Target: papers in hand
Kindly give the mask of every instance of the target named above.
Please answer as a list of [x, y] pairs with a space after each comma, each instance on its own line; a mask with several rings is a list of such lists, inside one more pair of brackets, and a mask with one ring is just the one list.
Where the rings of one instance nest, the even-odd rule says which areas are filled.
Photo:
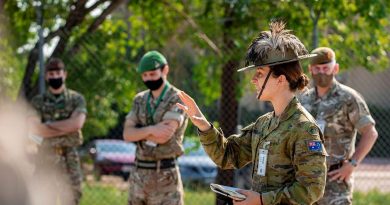
[[215, 184], [211, 183], [210, 186], [211, 190], [217, 193], [231, 198], [234, 200], [238, 201], [242, 201], [246, 199], [246, 196], [238, 192], [237, 193], [238, 188], [237, 188]]

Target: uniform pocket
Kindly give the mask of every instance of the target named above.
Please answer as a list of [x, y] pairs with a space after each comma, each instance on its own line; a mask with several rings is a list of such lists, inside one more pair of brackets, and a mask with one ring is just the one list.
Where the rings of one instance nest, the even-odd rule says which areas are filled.
[[171, 190], [176, 190], [176, 189], [178, 182], [177, 178], [178, 179], [177, 171], [174, 167], [173, 169], [168, 169], [160, 170], [160, 172], [158, 175], [158, 186], [164, 190], [166, 191]]

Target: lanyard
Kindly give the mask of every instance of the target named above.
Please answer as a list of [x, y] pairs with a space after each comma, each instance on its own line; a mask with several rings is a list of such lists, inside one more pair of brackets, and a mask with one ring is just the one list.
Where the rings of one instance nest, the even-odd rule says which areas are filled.
[[166, 84], [163, 89], [162, 93], [160, 95], [157, 100], [156, 106], [153, 109], [151, 106], [151, 101], [150, 103], [151, 96], [152, 94], [150, 90], [147, 101], [147, 114], [148, 112], [147, 119], [147, 123], [150, 124], [154, 124], [154, 122], [153, 117], [158, 107], [168, 88], [169, 83], [167, 81]]

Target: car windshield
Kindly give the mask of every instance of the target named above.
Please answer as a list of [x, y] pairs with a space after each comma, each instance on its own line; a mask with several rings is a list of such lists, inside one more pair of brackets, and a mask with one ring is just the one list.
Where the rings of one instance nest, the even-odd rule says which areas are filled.
[[135, 147], [133, 144], [121, 143], [100, 143], [96, 145], [99, 152], [120, 153], [135, 153]]

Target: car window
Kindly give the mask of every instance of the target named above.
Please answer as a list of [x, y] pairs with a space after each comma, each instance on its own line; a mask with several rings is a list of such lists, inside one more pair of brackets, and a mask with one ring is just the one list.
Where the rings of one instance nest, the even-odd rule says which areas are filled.
[[199, 149], [192, 150], [186, 155], [193, 156], [205, 156], [207, 155], [203, 148], [201, 147], [197, 148]]
[[122, 143], [98, 143], [97, 146], [97, 151], [100, 152], [118, 153], [135, 153], [136, 146], [132, 144]]

